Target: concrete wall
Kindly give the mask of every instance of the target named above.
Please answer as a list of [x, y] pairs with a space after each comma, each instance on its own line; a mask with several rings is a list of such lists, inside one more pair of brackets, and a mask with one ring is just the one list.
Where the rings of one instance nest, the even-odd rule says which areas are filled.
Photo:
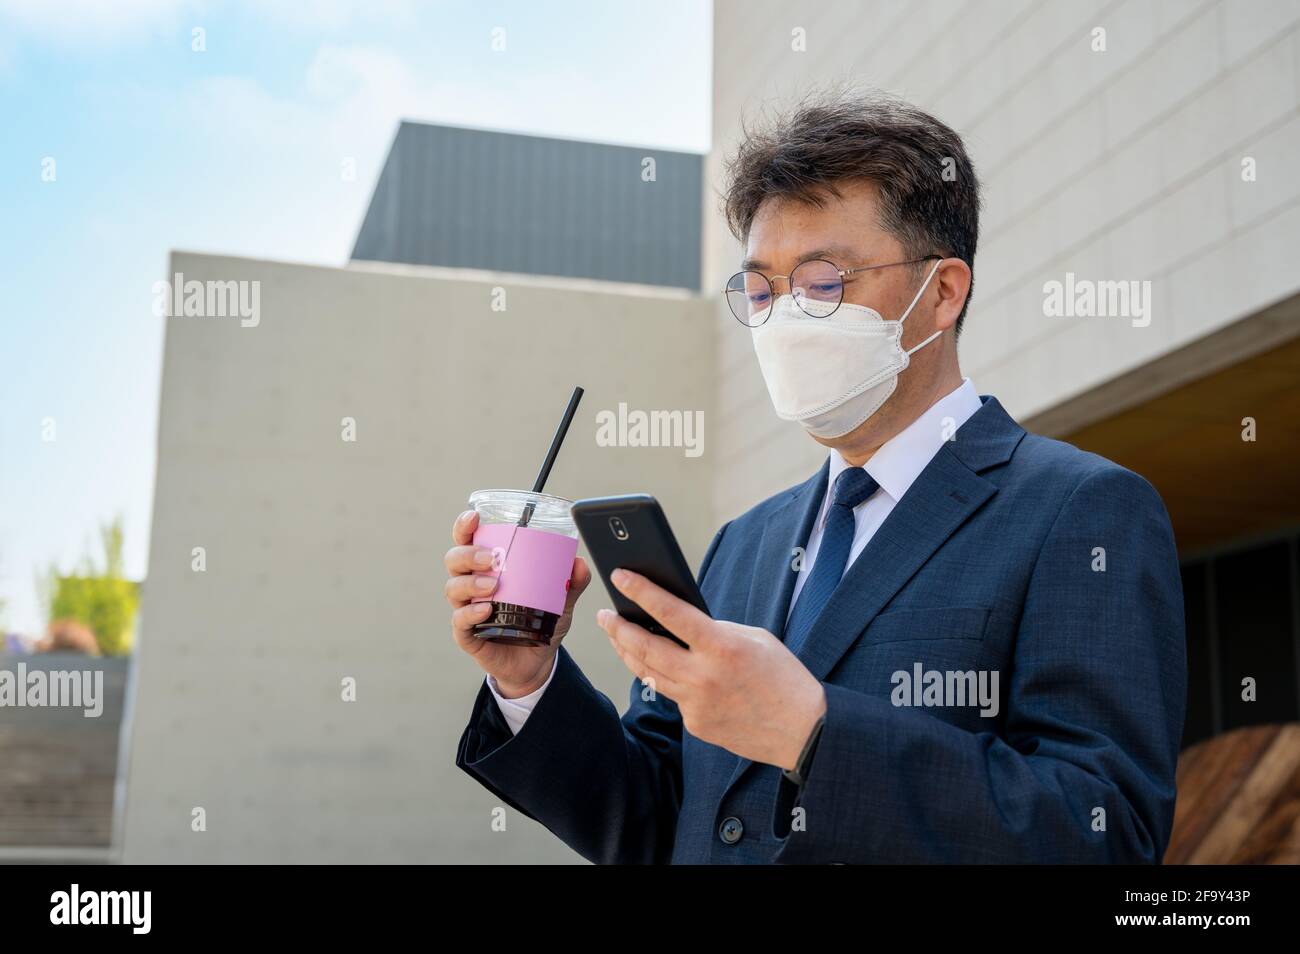
[[[985, 202], [974, 299], [961, 341], [962, 367], [983, 393], [995, 392], [1013, 414], [1028, 419], [1265, 308], [1300, 291], [1293, 250], [1300, 244], [1300, 177], [1294, 175], [1300, 140], [1300, 0], [1049, 2], [1035, 0], [818, 2], [715, 0], [714, 146], [705, 177], [714, 190], [722, 186], [722, 165], [739, 137], [739, 116], [798, 95], [814, 82], [845, 78], [898, 93], [943, 119], [963, 135], [984, 183]], [[807, 475], [825, 454], [797, 429], [761, 412], [767, 402], [748, 336], [735, 322], [718, 321], [718, 454], [714, 500], [722, 518]], [[1044, 318], [1042, 284], [1068, 272], [1099, 280], [1151, 280], [1155, 310], [1145, 329], [1122, 320]], [[705, 215], [705, 287], [720, 289], [741, 255], [715, 208]], [[1242, 182], [1240, 160], [1248, 155], [1257, 161], [1257, 182]], [[808, 52], [791, 52], [791, 31], [806, 29]], [[1092, 29], [1106, 28], [1107, 52], [1092, 52]]]
[[[236, 318], [168, 318], [166, 328], [157, 482], [148, 577], [143, 591], [123, 854], [126, 862], [567, 861], [577, 857], [541, 828], [512, 810], [504, 834], [489, 828], [496, 799], [453, 766], [454, 748], [483, 677], [451, 641], [443, 590], [450, 523], [476, 487], [530, 486], [573, 384], [587, 388], [583, 405], [546, 489], [570, 497], [649, 490], [662, 500], [690, 560], [697, 565], [715, 529], [707, 493], [713, 417], [711, 306], [665, 290], [383, 266], [334, 269], [176, 253], [169, 269], [191, 279], [261, 281], [261, 324], [245, 329]], [[704, 411], [706, 454], [689, 459], [681, 448], [603, 448], [596, 445], [595, 413], [622, 401], [632, 408]], [[566, 643], [590, 677], [624, 709], [630, 678], [593, 621], [607, 597], [596, 582]], [[357, 679], [358, 702], [341, 702], [341, 679]], [[207, 832], [190, 831], [194, 807], [206, 809]], [[341, 440], [343, 417], [356, 419], [357, 441]], [[507, 311], [490, 310], [495, 287], [506, 290]], [[192, 571], [194, 547], [206, 549], [206, 572]]]

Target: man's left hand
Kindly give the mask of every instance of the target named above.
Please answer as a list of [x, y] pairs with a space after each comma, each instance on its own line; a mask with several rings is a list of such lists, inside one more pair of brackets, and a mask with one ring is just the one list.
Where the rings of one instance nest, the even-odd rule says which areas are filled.
[[611, 576], [612, 583], [666, 629], [689, 646], [688, 650], [604, 608], [596, 616], [623, 662], [637, 678], [677, 703], [685, 729], [696, 737], [752, 761], [793, 769], [814, 726], [827, 709], [823, 686], [781, 641], [765, 629], [714, 619], [635, 572], [619, 568]]

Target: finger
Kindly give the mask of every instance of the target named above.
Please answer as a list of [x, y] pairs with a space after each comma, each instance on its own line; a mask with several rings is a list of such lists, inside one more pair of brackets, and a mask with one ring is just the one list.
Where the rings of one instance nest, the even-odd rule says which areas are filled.
[[471, 509], [461, 513], [453, 523], [452, 532], [453, 542], [459, 545], [471, 544], [473, 535], [478, 525], [478, 515], [476, 511]]
[[[686, 685], [649, 664], [640, 650], [642, 643], [636, 641], [642, 633], [648, 641], [664, 640], [662, 636], [657, 636], [641, 626], [624, 619], [612, 610], [603, 610], [597, 614], [597, 620], [606, 630], [606, 635], [610, 640], [610, 644], [629, 672], [647, 685], [653, 685], [654, 691], [661, 691], [670, 698], [679, 697]], [[646, 642], [646, 646], [653, 646], [653, 642]], [[620, 636], [614, 635], [621, 630]]]
[[449, 573], [460, 574], [492, 569], [495, 552], [492, 548], [483, 547], [468, 544], [455, 546], [448, 550], [445, 555], [444, 562]]
[[640, 664], [649, 667], [679, 683], [693, 660], [690, 651], [663, 636], [652, 633], [611, 610], [603, 609], [597, 613], [597, 621], [620, 647]]
[[446, 599], [453, 608], [459, 608], [474, 600], [490, 596], [498, 584], [498, 578], [488, 575], [464, 574], [449, 577], [444, 587]]
[[632, 674], [655, 693], [660, 693], [675, 701], [679, 699], [686, 688], [683, 684], [654, 668], [625, 648], [624, 644], [610, 634], [608, 639], [616, 653]]
[[611, 581], [619, 591], [630, 598], [666, 629], [689, 645], [699, 639], [706, 638], [708, 629], [713, 622], [711, 618], [690, 604], [680, 599], [640, 574], [621, 568], [611, 573]]
[[563, 614], [570, 614], [578, 598], [591, 582], [592, 575], [585, 561], [579, 557], [575, 557]]
[[490, 616], [492, 604], [489, 600], [477, 603], [470, 603], [452, 612], [452, 626], [453, 636], [461, 648], [476, 648], [481, 645], [481, 641], [474, 635], [473, 626], [483, 622]]

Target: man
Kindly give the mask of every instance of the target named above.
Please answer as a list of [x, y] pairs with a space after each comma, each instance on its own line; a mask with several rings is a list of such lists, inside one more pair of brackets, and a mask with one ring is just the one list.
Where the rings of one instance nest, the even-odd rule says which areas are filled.
[[1174, 541], [1163, 503], [1147, 481], [1102, 458], [1026, 432], [960, 373], [956, 341], [970, 297], [978, 231], [979, 185], [960, 138], [938, 120], [901, 102], [840, 96], [807, 102], [742, 144], [728, 169], [727, 220], [746, 249], [746, 262], [725, 290], [740, 333], [750, 335], [778, 417], [798, 422], [830, 454], [818, 473], [726, 523], [711, 541], [698, 576], [712, 619], [635, 574], [619, 573], [616, 586], [689, 645], [689, 651], [603, 609], [597, 619], [635, 678], [623, 719], [558, 644], [592, 575], [580, 559], [553, 647], [537, 652], [475, 640], [471, 628], [487, 614], [476, 574], [491, 562], [470, 544], [476, 516], [458, 517], [447, 559], [454, 636], [488, 674], [460, 744], [456, 764], [592, 861], [617, 863], [1160, 862], [1171, 832], [1186, 680], [1181, 587]]

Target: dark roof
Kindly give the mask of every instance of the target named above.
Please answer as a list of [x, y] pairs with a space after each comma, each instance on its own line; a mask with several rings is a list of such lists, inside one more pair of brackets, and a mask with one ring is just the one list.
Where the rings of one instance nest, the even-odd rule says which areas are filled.
[[[359, 232], [352, 259], [460, 267], [632, 282], [696, 289], [700, 288], [703, 155], [448, 126], [402, 122]], [[655, 160], [655, 181], [642, 181], [645, 157]]]

